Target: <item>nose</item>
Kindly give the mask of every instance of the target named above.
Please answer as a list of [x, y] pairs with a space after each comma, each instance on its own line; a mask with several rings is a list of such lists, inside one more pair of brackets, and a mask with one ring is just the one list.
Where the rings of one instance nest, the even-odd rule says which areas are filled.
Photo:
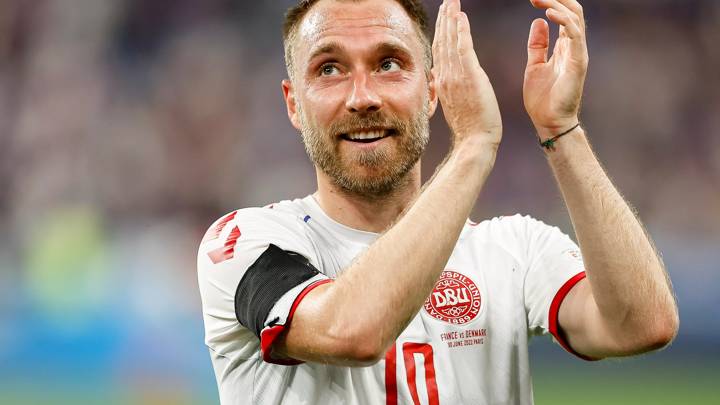
[[373, 90], [367, 74], [359, 74], [354, 78], [353, 85], [353, 90], [346, 102], [346, 107], [348, 111], [356, 113], [362, 113], [378, 111], [382, 106], [382, 100], [378, 94]]

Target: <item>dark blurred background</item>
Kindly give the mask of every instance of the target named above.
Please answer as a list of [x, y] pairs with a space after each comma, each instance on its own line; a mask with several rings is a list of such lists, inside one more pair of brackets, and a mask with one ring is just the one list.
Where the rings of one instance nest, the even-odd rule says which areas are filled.
[[[203, 333], [195, 266], [197, 244], [209, 223], [230, 210], [306, 195], [314, 191], [315, 176], [297, 134], [286, 118], [279, 82], [285, 77], [280, 30], [283, 12], [293, 1], [169, 0], [0, 0], [0, 404], [56, 403], [181, 404], [217, 403], [216, 388]], [[674, 345], [661, 353], [627, 360], [585, 364], [541, 338], [531, 345], [537, 404], [640, 403], [720, 403], [720, 145], [720, 0], [589, 0], [585, 2], [591, 61], [582, 118], [601, 161], [654, 237], [674, 282], [681, 313], [681, 331]], [[493, 82], [505, 121], [504, 139], [493, 174], [474, 211], [473, 220], [518, 212], [529, 214], [572, 233], [568, 216], [523, 108], [521, 91], [527, 33], [532, 19], [543, 15], [526, 1], [466, 1], [480, 60]], [[440, 113], [432, 121], [433, 137], [423, 165], [427, 178], [447, 151], [447, 129]], [[425, 2], [433, 19], [440, 0]]]

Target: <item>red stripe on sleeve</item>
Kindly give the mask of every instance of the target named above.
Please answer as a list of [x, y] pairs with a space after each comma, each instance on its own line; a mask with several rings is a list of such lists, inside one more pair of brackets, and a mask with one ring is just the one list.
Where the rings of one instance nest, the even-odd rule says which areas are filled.
[[599, 360], [581, 354], [572, 349], [567, 341], [563, 338], [559, 332], [559, 327], [558, 318], [560, 307], [563, 301], [572, 288], [579, 282], [586, 277], [586, 273], [584, 272], [579, 273], [566, 282], [558, 291], [552, 301], [549, 311], [549, 328], [550, 332], [561, 346], [567, 351], [580, 358], [587, 361], [595, 361]]
[[270, 363], [288, 366], [302, 364], [303, 361], [292, 359], [277, 359], [272, 357], [272, 346], [282, 332], [287, 328], [289, 328], [291, 320], [298, 305], [310, 291], [319, 286], [334, 281], [331, 279], [325, 279], [313, 283], [308, 286], [297, 296], [292, 305], [285, 324], [283, 325], [276, 325], [272, 327], [264, 329], [261, 333], [260, 339], [262, 356], [264, 361]]

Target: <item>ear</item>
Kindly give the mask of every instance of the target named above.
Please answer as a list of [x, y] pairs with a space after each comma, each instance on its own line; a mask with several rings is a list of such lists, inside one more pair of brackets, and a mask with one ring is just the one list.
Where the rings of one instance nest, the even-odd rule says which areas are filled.
[[287, 79], [282, 81], [282, 87], [283, 95], [286, 104], [288, 116], [292, 124], [296, 129], [301, 130], [300, 120], [299, 120], [296, 101], [293, 86], [291, 81]]
[[438, 97], [436, 89], [436, 82], [435, 77], [432, 71], [428, 75], [428, 84], [429, 92], [428, 103], [430, 104], [429, 109], [429, 118], [433, 116], [436, 111], [438, 103]]

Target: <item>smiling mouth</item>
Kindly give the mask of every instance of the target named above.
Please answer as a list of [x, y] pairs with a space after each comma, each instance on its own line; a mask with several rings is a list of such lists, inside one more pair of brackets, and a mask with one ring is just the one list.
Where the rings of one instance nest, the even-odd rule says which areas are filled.
[[387, 137], [395, 134], [395, 130], [391, 129], [374, 129], [370, 130], [361, 130], [339, 135], [343, 139], [351, 142], [364, 143], [370, 143], [378, 141]]

